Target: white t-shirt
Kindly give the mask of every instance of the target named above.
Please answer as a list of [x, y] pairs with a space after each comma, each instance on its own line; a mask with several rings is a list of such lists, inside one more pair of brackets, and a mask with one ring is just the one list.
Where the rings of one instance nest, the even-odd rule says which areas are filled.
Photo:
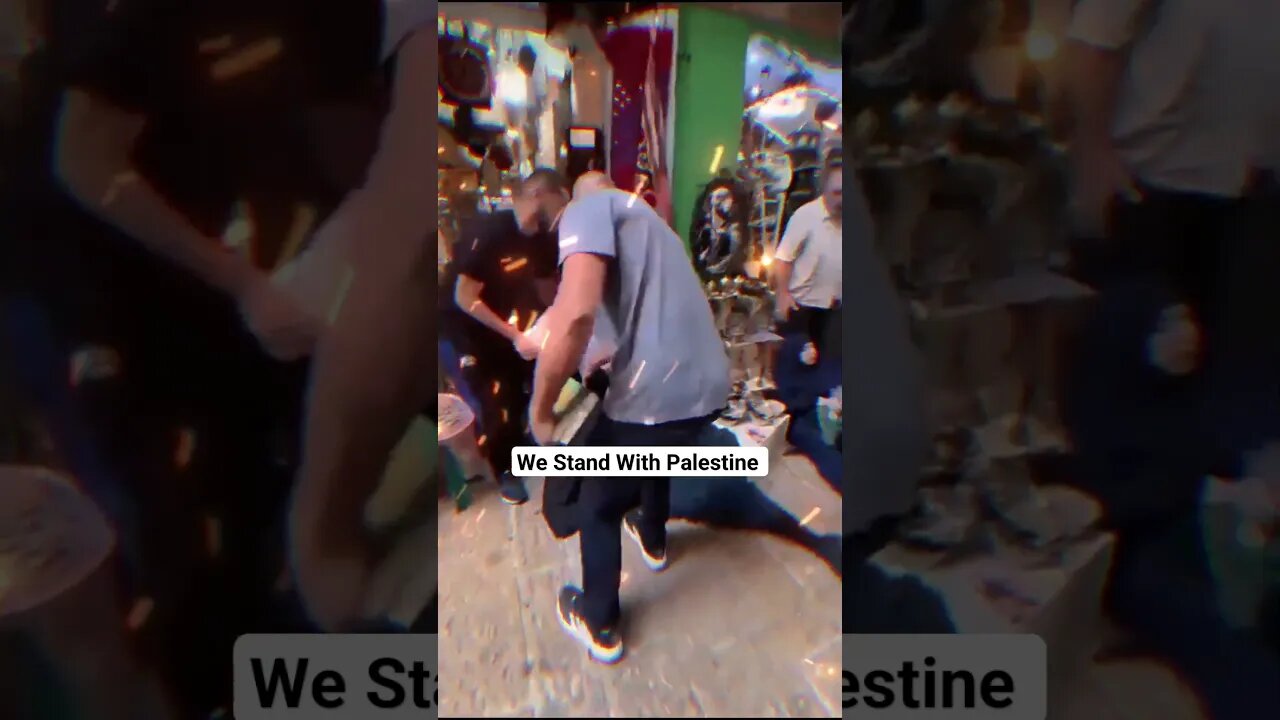
[[1128, 50], [1128, 65], [1119, 89], [1112, 133], [1116, 148], [1138, 178], [1156, 187], [1234, 197], [1244, 189], [1250, 167], [1278, 167], [1280, 144], [1274, 140], [1274, 121], [1280, 118], [1280, 46], [1274, 40], [1275, 28], [1280, 27], [1280, 4], [1270, 0], [1078, 0], [1068, 35], [1079, 42], [1106, 49]]
[[822, 199], [818, 198], [798, 208], [791, 217], [775, 252], [775, 259], [793, 264], [789, 290], [799, 306], [828, 309], [842, 298], [842, 236], [840, 220], [828, 211]]

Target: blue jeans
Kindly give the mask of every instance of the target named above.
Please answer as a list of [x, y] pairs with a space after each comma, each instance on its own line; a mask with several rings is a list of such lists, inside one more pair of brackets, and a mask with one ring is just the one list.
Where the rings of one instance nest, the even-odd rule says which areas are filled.
[[838, 358], [829, 353], [819, 355], [817, 365], [807, 366], [799, 358], [801, 350], [810, 339], [806, 331], [784, 331], [784, 339], [779, 349], [775, 377], [777, 381], [779, 398], [787, 407], [792, 416], [787, 438], [794, 446], [812, 461], [825, 481], [838, 493], [842, 493], [843, 463], [842, 452], [824, 441], [817, 417], [816, 402], [841, 383], [841, 375]]

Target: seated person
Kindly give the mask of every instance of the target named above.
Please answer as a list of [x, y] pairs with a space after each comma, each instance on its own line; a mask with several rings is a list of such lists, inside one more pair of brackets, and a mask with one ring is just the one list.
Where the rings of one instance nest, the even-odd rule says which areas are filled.
[[[1189, 308], [1165, 286], [1150, 280], [1117, 288], [1105, 294], [1084, 335], [1080, 354], [1070, 373], [1062, 405], [1075, 453], [1074, 468], [1078, 481], [1102, 503], [1104, 525], [1116, 533], [1118, 541], [1107, 591], [1108, 611], [1146, 647], [1172, 665], [1199, 694], [1211, 717], [1226, 719], [1278, 716], [1280, 697], [1274, 690], [1280, 680], [1280, 659], [1258, 639], [1234, 631], [1222, 617], [1201, 536], [1200, 503], [1208, 475], [1239, 479], [1243, 453], [1240, 448], [1221, 447], [1213, 441], [1204, 410], [1206, 400], [1199, 365], [1201, 331]], [[1240, 481], [1245, 488], [1257, 481]]]
[[824, 480], [838, 492], [842, 492], [842, 447], [839, 433], [830, 439], [824, 435], [820, 415], [819, 399], [831, 396], [841, 384], [841, 368], [832, 359], [820, 357], [811, 338], [803, 334], [787, 335], [781, 344], [777, 357], [778, 398], [786, 407], [791, 416], [788, 439], [794, 447], [811, 460]]

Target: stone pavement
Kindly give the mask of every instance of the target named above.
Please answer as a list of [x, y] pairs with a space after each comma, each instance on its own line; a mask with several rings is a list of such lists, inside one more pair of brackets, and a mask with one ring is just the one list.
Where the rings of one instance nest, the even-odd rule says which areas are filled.
[[[552, 536], [540, 515], [541, 482], [529, 484], [534, 500], [522, 507], [507, 507], [490, 488], [482, 488], [476, 503], [462, 514], [441, 503], [439, 524], [440, 666], [448, 669], [440, 682], [441, 716], [582, 717], [835, 717], [838, 706], [842, 583], [821, 559], [803, 548], [757, 532], [720, 530], [678, 521], [670, 525], [671, 566], [660, 575], [648, 572], [631, 540], [624, 535], [623, 600], [627, 656], [613, 667], [597, 665], [564, 633], [556, 618], [555, 597], [562, 584], [580, 582], [576, 538], [561, 542]], [[839, 533], [840, 501], [803, 457], [787, 456], [757, 485], [781, 506], [816, 533]]]

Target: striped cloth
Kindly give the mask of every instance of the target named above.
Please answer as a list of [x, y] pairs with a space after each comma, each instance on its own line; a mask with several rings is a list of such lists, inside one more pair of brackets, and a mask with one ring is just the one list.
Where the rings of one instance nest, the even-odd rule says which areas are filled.
[[656, 20], [650, 31], [650, 42], [643, 89], [644, 107], [642, 118], [643, 143], [642, 154], [647, 160], [650, 183], [643, 191], [648, 200], [651, 191], [656, 211], [671, 225], [672, 215], [669, 176], [669, 170], [666, 166], [667, 134], [666, 105], [663, 101], [662, 90], [659, 86], [655, 54], [658, 46], [658, 25]]

